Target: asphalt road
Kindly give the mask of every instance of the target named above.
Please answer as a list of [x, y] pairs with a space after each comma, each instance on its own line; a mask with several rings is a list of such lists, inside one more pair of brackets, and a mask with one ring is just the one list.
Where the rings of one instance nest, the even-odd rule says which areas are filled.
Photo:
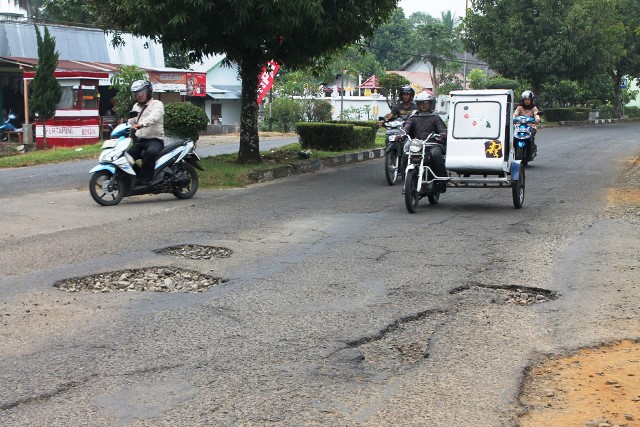
[[[540, 153], [527, 170], [525, 208], [513, 209], [510, 189], [449, 189], [434, 207], [423, 201], [415, 214], [407, 214], [399, 187], [388, 187], [380, 159], [233, 190], [200, 191], [193, 200], [179, 201], [168, 195], [127, 198], [118, 206], [106, 208], [96, 205], [85, 191], [65, 190], [6, 197], [0, 203], [0, 402], [0, 426], [303, 426], [516, 426], [519, 390], [528, 365], [548, 354], [557, 354], [622, 338], [640, 339], [640, 254], [638, 145], [639, 123], [572, 128], [542, 129], [538, 134]], [[54, 282], [84, 275], [151, 266], [178, 266], [228, 280], [201, 294], [134, 292], [107, 293], [64, 293], [53, 287]], [[210, 245], [234, 250], [229, 259], [187, 260], [156, 254], [154, 250], [182, 244]], [[511, 294], [520, 299], [523, 293], [542, 296], [535, 305], [510, 302]]]
[[[90, 179], [89, 171], [98, 163], [97, 159], [44, 165], [25, 168], [0, 169], [0, 199], [18, 195], [48, 192], [67, 189], [86, 190]], [[239, 141], [221, 143], [214, 145], [199, 144], [195, 151], [201, 158], [223, 154], [237, 153], [239, 148]], [[271, 138], [260, 141], [260, 150], [266, 150], [295, 142], [298, 138]]]

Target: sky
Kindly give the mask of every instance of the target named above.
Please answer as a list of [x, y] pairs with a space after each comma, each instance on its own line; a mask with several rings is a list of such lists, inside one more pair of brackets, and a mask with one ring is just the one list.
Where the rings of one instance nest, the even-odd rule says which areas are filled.
[[437, 18], [441, 18], [441, 12], [445, 12], [449, 10], [457, 17], [463, 17], [465, 12], [465, 5], [467, 4], [467, 0], [400, 0], [397, 6], [404, 8], [405, 16], [408, 17], [413, 13], [418, 12], [423, 12]]

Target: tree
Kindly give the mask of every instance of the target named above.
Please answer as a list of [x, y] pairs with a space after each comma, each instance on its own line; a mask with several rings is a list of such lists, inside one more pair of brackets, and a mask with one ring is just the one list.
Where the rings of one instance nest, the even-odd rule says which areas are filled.
[[202, 59], [204, 55], [225, 53], [228, 60], [237, 63], [242, 84], [240, 147], [238, 157], [238, 163], [261, 163], [258, 133], [258, 108], [256, 96], [258, 85], [258, 76], [264, 64], [272, 60], [292, 70], [312, 64], [315, 59], [331, 53], [372, 34], [374, 30], [388, 18], [396, 6], [398, 0], [221, 0], [214, 2], [206, 0], [86, 0], [99, 7], [101, 18], [96, 21], [106, 28], [154, 38], [166, 44], [190, 51], [192, 60]]
[[124, 65], [119, 67], [110, 80], [112, 89], [116, 89], [116, 94], [114, 98], [115, 104], [115, 112], [118, 117], [123, 119], [128, 117], [128, 113], [132, 110], [135, 101], [130, 89], [132, 83], [137, 80], [141, 80], [146, 78], [146, 72], [133, 64], [132, 66]]
[[408, 80], [404, 77], [394, 73], [391, 73], [380, 76], [378, 80], [378, 84], [382, 87], [382, 92], [386, 99], [387, 105], [391, 108], [398, 102], [400, 101], [400, 90], [402, 86], [411, 84]]
[[43, 127], [43, 140], [44, 148], [47, 149], [46, 132], [46, 120], [53, 118], [55, 116], [56, 108], [62, 96], [62, 89], [54, 74], [58, 63], [59, 53], [56, 51], [55, 40], [50, 34], [46, 26], [44, 30], [44, 38], [40, 33], [37, 26], [34, 25], [36, 33], [37, 39], [38, 63], [35, 69], [35, 75], [31, 87], [32, 90], [29, 99], [29, 103], [30, 111], [34, 114], [42, 121]]
[[401, 8], [397, 8], [385, 23], [376, 29], [370, 41], [370, 49], [380, 63], [382, 67], [388, 70], [396, 70], [410, 58], [415, 52], [410, 42], [413, 29], [412, 29]]
[[610, 64], [619, 46], [616, 42], [620, 28], [612, 19], [615, 0], [528, 0], [524, 3], [520, 0], [472, 0], [472, 12], [464, 20], [465, 42], [468, 49], [490, 64], [492, 68], [507, 77], [529, 82], [534, 92], [539, 92], [543, 84], [550, 79], [562, 78], [580, 80], [601, 72]]

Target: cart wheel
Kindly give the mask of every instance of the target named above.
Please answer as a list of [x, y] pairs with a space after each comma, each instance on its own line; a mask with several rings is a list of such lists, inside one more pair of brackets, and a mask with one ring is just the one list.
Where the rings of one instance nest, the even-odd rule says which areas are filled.
[[525, 167], [520, 167], [519, 177], [517, 181], [512, 182], [512, 193], [514, 208], [519, 209], [523, 207], [525, 195]]
[[438, 203], [441, 192], [437, 185], [439, 184], [437, 181], [433, 183], [433, 188], [432, 193], [428, 196], [428, 200], [431, 205], [434, 205]]

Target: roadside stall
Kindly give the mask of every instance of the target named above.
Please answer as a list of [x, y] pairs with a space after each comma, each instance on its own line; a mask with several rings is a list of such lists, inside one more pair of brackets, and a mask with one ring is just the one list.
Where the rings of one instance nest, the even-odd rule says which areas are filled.
[[[67, 147], [93, 144], [99, 141], [101, 137], [99, 106], [99, 93], [98, 89], [100, 80], [109, 78], [109, 74], [105, 72], [56, 71], [54, 75], [62, 86], [62, 96], [56, 110], [54, 118], [47, 120], [46, 125], [47, 147]], [[44, 148], [42, 120], [35, 119], [35, 141], [38, 149]], [[25, 81], [30, 81], [35, 77], [35, 72], [24, 71]]]

